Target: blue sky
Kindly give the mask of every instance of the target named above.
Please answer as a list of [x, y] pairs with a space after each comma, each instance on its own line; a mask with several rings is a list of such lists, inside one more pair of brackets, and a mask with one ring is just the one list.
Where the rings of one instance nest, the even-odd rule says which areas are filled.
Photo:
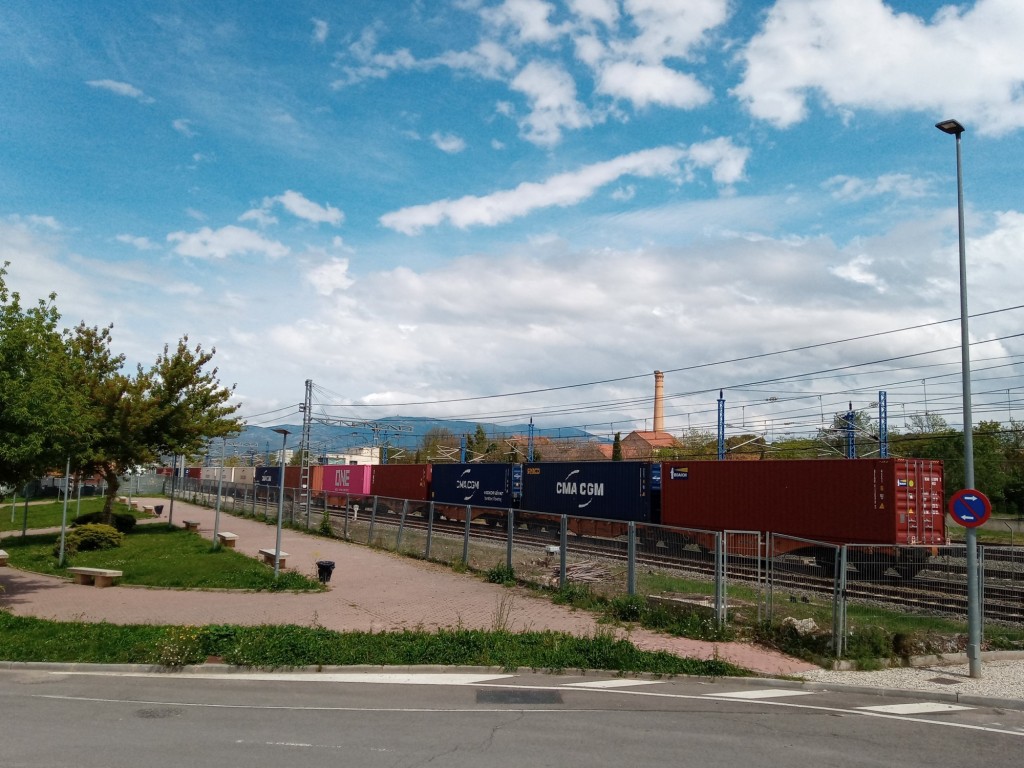
[[[962, 3], [796, 0], [739, 3], [722, 0], [466, 0], [400, 3], [262, 2], [7, 2], [0, 7], [0, 256], [10, 263], [9, 285], [31, 300], [56, 290], [66, 323], [114, 324], [115, 347], [145, 365], [183, 334], [216, 351], [220, 374], [254, 425], [292, 421], [307, 378], [315, 381], [317, 412], [350, 418], [410, 415], [584, 426], [604, 434], [649, 426], [654, 369], [666, 370], [667, 428], [714, 428], [717, 389], [725, 389], [731, 430], [802, 434], [847, 405], [868, 409], [885, 389], [892, 426], [925, 409], [959, 422], [959, 352], [959, 324], [925, 325], [958, 317], [955, 143], [933, 125], [949, 116], [962, 121], [970, 288], [972, 322], [976, 419], [1019, 417], [1021, 303], [1024, 220], [1020, 175], [1024, 102], [1024, 5], [1015, 0]], [[744, 359], [810, 345], [814, 349]]]

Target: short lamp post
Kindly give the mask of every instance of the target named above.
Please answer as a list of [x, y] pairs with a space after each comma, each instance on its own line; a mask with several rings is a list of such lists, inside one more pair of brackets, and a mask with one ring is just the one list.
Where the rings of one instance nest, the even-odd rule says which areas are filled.
[[[961, 152], [961, 136], [965, 129], [958, 121], [950, 119], [937, 123], [936, 127], [945, 133], [955, 136], [958, 204], [959, 262], [960, 316], [961, 334], [963, 419], [964, 451], [964, 489], [975, 489], [971, 385], [965, 243], [963, 180]], [[966, 530], [966, 549], [968, 604], [968, 640], [967, 653], [971, 678], [982, 677], [980, 653], [981, 630], [977, 537], [976, 529], [970, 526]]]
[[282, 443], [281, 460], [279, 466], [280, 477], [279, 478], [279, 496], [278, 513], [276, 531], [276, 542], [274, 562], [274, 578], [277, 579], [279, 575], [280, 565], [281, 541], [284, 502], [285, 458], [287, 436], [291, 433], [287, 430], [282, 428], [276, 428], [272, 431], [282, 435]]

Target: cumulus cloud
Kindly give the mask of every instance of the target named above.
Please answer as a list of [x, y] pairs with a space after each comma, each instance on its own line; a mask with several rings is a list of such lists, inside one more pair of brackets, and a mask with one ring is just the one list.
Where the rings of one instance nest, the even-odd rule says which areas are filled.
[[622, 61], [605, 66], [599, 76], [598, 91], [617, 98], [628, 99], [640, 109], [654, 104], [687, 109], [708, 103], [713, 95], [693, 76], [673, 70], [662, 64], [651, 65]]
[[530, 114], [520, 121], [521, 135], [530, 142], [544, 146], [556, 145], [560, 141], [563, 128], [576, 129], [591, 125], [593, 121], [585, 105], [578, 101], [575, 82], [565, 70], [554, 64], [532, 61], [510, 83], [513, 89], [524, 94], [530, 106]]
[[139, 89], [127, 83], [106, 79], [98, 80], [87, 81], [86, 84], [92, 87], [107, 90], [118, 95], [135, 99], [145, 104], [153, 103], [155, 100], [147, 95]]
[[715, 181], [722, 184], [731, 184], [741, 179], [749, 150], [736, 146], [728, 139], [720, 138], [685, 148], [668, 146], [633, 153], [582, 168], [576, 171], [556, 175], [542, 182], [525, 182], [513, 189], [496, 192], [486, 196], [468, 196], [455, 200], [444, 200], [403, 209], [383, 215], [379, 221], [385, 226], [410, 235], [418, 234], [427, 227], [438, 226], [446, 220], [459, 229], [477, 225], [493, 226], [526, 215], [535, 210], [555, 206], [564, 207], [577, 204], [593, 196], [598, 189], [627, 176], [679, 179], [690, 176], [695, 168], [710, 168]]
[[277, 196], [264, 198], [261, 207], [245, 212], [239, 219], [243, 221], [255, 221], [262, 226], [276, 224], [278, 220], [270, 212], [275, 205], [279, 205], [292, 215], [303, 220], [318, 224], [325, 223], [337, 226], [344, 222], [344, 214], [340, 209], [327, 205], [320, 205], [311, 201], [300, 193], [292, 190], [288, 190]]
[[437, 148], [446, 153], [451, 154], [456, 154], [465, 150], [466, 146], [466, 142], [460, 137], [453, 134], [443, 134], [439, 132], [434, 132], [431, 136], [431, 140]]
[[289, 254], [289, 248], [281, 243], [267, 238], [253, 230], [233, 225], [228, 225], [216, 230], [206, 227], [194, 232], [181, 231], [168, 234], [167, 238], [168, 242], [177, 243], [173, 250], [179, 255], [203, 259], [223, 259], [240, 255], [262, 255], [272, 259], [280, 258]]
[[305, 274], [305, 279], [320, 296], [329, 296], [335, 293], [343, 292], [353, 285], [355, 281], [349, 274], [349, 260], [335, 257], [326, 262], [315, 267]]
[[887, 112], [919, 110], [941, 119], [950, 115], [971, 115], [982, 133], [999, 135], [1024, 126], [1024, 57], [1019, 56], [1020, 42], [1024, 37], [1024, 5], [1014, 0], [979, 0], [971, 7], [945, 5], [930, 21], [908, 13], [899, 13], [880, 0], [861, 0], [853, 4], [828, 0], [777, 0], [760, 31], [741, 54], [746, 67], [742, 81], [733, 91], [754, 116], [784, 128], [806, 119], [811, 95], [840, 110], [863, 108]]

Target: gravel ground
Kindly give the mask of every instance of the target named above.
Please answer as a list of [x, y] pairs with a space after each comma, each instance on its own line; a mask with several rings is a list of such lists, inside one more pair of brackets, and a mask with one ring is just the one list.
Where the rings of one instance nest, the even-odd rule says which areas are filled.
[[922, 666], [893, 668], [879, 671], [835, 671], [817, 670], [800, 674], [804, 680], [818, 683], [935, 692], [965, 696], [1024, 701], [1024, 659], [982, 661], [982, 678], [970, 678], [968, 664]]

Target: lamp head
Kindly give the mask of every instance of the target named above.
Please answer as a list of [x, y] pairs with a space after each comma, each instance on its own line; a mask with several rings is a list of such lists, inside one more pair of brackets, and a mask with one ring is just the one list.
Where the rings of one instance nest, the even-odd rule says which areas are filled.
[[947, 134], [958, 136], [965, 131], [964, 126], [956, 120], [952, 119], [947, 119], [936, 124], [937, 128]]

